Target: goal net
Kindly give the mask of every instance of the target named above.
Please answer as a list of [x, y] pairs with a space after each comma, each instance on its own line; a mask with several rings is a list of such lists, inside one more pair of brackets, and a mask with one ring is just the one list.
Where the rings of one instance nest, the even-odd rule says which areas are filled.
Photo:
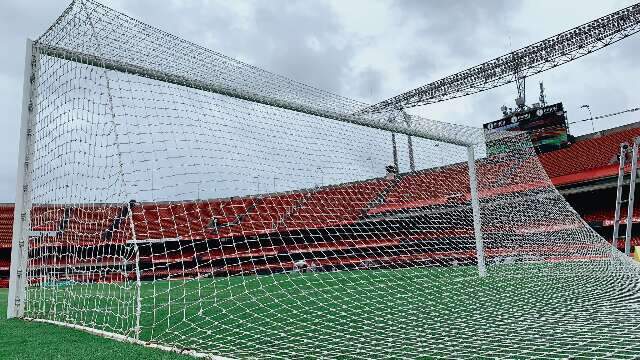
[[[73, 2], [47, 32], [29, 46], [21, 156], [24, 172], [16, 208], [22, 209], [15, 228], [10, 315], [70, 326], [121, 339], [199, 355], [235, 358], [387, 358], [446, 357], [564, 358], [573, 356], [625, 358], [639, 351], [638, 267], [588, 227], [551, 184], [525, 133], [485, 139], [482, 130], [433, 121], [397, 111], [373, 114], [359, 112], [369, 105], [326, 92], [240, 62], [188, 42], [89, 0]], [[485, 140], [499, 151], [486, 152]]]

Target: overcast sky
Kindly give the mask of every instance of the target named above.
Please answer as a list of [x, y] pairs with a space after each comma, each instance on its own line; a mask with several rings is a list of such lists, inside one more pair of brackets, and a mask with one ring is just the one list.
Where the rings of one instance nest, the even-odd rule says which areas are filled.
[[[432, 1], [411, 0], [403, 1], [212, 1], [104, 0], [105, 4], [159, 28], [219, 52], [263, 68], [335, 93], [373, 103], [456, 72], [632, 4], [632, 0], [584, 1], [533, 0], [529, 1], [484, 0]], [[528, 103], [535, 102], [538, 94], [538, 81], [544, 80], [549, 102], [564, 101], [570, 121], [588, 117], [581, 105], [589, 104], [595, 116], [639, 106], [636, 84], [640, 83], [640, 70], [636, 64], [640, 56], [640, 34], [570, 64], [528, 79]], [[14, 202], [15, 178], [21, 100], [25, 38], [38, 38], [68, 5], [66, 0], [31, 1], [19, 0], [3, 0], [0, 4], [0, 104], [3, 110], [0, 137], [0, 202]], [[472, 96], [412, 110], [429, 118], [474, 126], [499, 118], [501, 104], [513, 105], [515, 84]], [[639, 117], [640, 113], [597, 121], [596, 130], [630, 122]], [[577, 135], [592, 131], [590, 122], [572, 126], [572, 132]]]

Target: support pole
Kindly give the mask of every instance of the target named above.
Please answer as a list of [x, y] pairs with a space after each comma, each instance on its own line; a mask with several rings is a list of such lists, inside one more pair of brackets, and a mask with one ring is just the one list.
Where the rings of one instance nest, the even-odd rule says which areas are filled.
[[[138, 241], [135, 229], [135, 223], [133, 219], [133, 213], [136, 202], [135, 200], [130, 200], [126, 206], [127, 211], [126, 218], [131, 228], [131, 240], [127, 240], [127, 245], [131, 244], [133, 249], [134, 256], [135, 284], [135, 317], [134, 334], [133, 338], [137, 341], [140, 337], [141, 329], [141, 324], [140, 324], [142, 300], [141, 299], [141, 281], [140, 258], [140, 244], [145, 242]], [[128, 260], [131, 256], [127, 253], [125, 260], [124, 270], [127, 271], [128, 267]]]
[[[408, 152], [409, 160], [409, 164], [410, 170], [411, 172], [415, 172], [415, 165], [413, 147], [412, 141], [412, 137], [411, 135], [407, 135]], [[400, 109], [407, 127], [411, 129], [411, 117], [402, 109]]]
[[613, 251], [617, 250], [617, 246], [619, 237], [620, 217], [621, 208], [622, 202], [622, 195], [624, 176], [624, 172], [626, 156], [627, 149], [628, 145], [624, 143], [620, 145], [619, 165], [617, 182], [616, 203], [615, 211], [614, 216], [614, 223], [612, 245]]
[[415, 164], [414, 157], [412, 140], [412, 136], [411, 135], [407, 135], [408, 149], [410, 172], [415, 172]]
[[468, 160], [468, 168], [470, 187], [471, 202], [473, 215], [473, 222], [476, 245], [477, 259], [479, 275], [482, 277], [486, 276], [486, 270], [484, 249], [481, 225], [481, 221], [480, 206], [476, 170], [474, 148], [473, 146], [467, 146]]
[[18, 160], [16, 188], [16, 198], [14, 212], [9, 289], [7, 312], [7, 318], [23, 317], [25, 312], [27, 264], [29, 245], [31, 180], [30, 156], [32, 145], [32, 119], [36, 111], [36, 106], [33, 91], [36, 79], [35, 72], [37, 65], [37, 59], [33, 52], [33, 42], [28, 38], [26, 46], [25, 66], [23, 84], [23, 95]]
[[396, 140], [395, 133], [391, 132], [392, 143], [393, 161], [396, 173], [397, 175], [399, 172], [399, 163], [398, 156], [397, 145]]
[[635, 187], [636, 179], [638, 168], [637, 169], [638, 157], [638, 149], [640, 138], [636, 138], [634, 141], [633, 146], [631, 162], [631, 174], [630, 179], [628, 200], [627, 217], [625, 229], [625, 254], [630, 257], [631, 243], [632, 229], [633, 221], [634, 203]]

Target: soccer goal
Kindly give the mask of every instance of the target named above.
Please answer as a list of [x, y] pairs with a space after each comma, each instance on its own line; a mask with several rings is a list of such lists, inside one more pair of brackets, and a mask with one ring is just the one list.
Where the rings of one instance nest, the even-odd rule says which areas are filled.
[[633, 317], [638, 299], [637, 266], [615, 250], [584, 223], [551, 184], [525, 133], [486, 138], [480, 129], [429, 120], [398, 110], [364, 114], [367, 104], [332, 94], [238, 61], [186, 41], [89, 0], [74, 1], [45, 33], [27, 46], [8, 315], [82, 329], [106, 337], [209, 358], [271, 358], [564, 357], [572, 355], [622, 357], [640, 349], [636, 343], [640, 330]]

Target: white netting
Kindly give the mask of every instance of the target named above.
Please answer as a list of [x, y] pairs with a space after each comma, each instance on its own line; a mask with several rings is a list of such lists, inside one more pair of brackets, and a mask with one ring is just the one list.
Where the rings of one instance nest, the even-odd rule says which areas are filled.
[[[476, 145], [481, 220], [488, 276], [479, 277], [466, 147], [449, 143], [480, 143], [481, 131], [413, 117], [407, 126], [401, 112], [355, 121], [349, 116], [367, 105], [336, 96], [238, 62], [162, 32], [91, 1], [76, 1], [35, 44], [31, 169], [31, 229], [39, 234], [30, 238], [26, 317], [80, 325], [176, 348], [229, 357], [265, 358], [500, 357], [511, 358], [634, 357], [640, 349], [640, 327], [634, 319], [638, 301], [638, 268], [589, 228], [553, 187], [523, 133], [492, 139], [501, 152], [486, 157], [483, 145]], [[393, 157], [391, 132], [388, 125], [410, 134], [414, 161], [409, 160], [409, 138], [396, 133], [397, 161]]]

